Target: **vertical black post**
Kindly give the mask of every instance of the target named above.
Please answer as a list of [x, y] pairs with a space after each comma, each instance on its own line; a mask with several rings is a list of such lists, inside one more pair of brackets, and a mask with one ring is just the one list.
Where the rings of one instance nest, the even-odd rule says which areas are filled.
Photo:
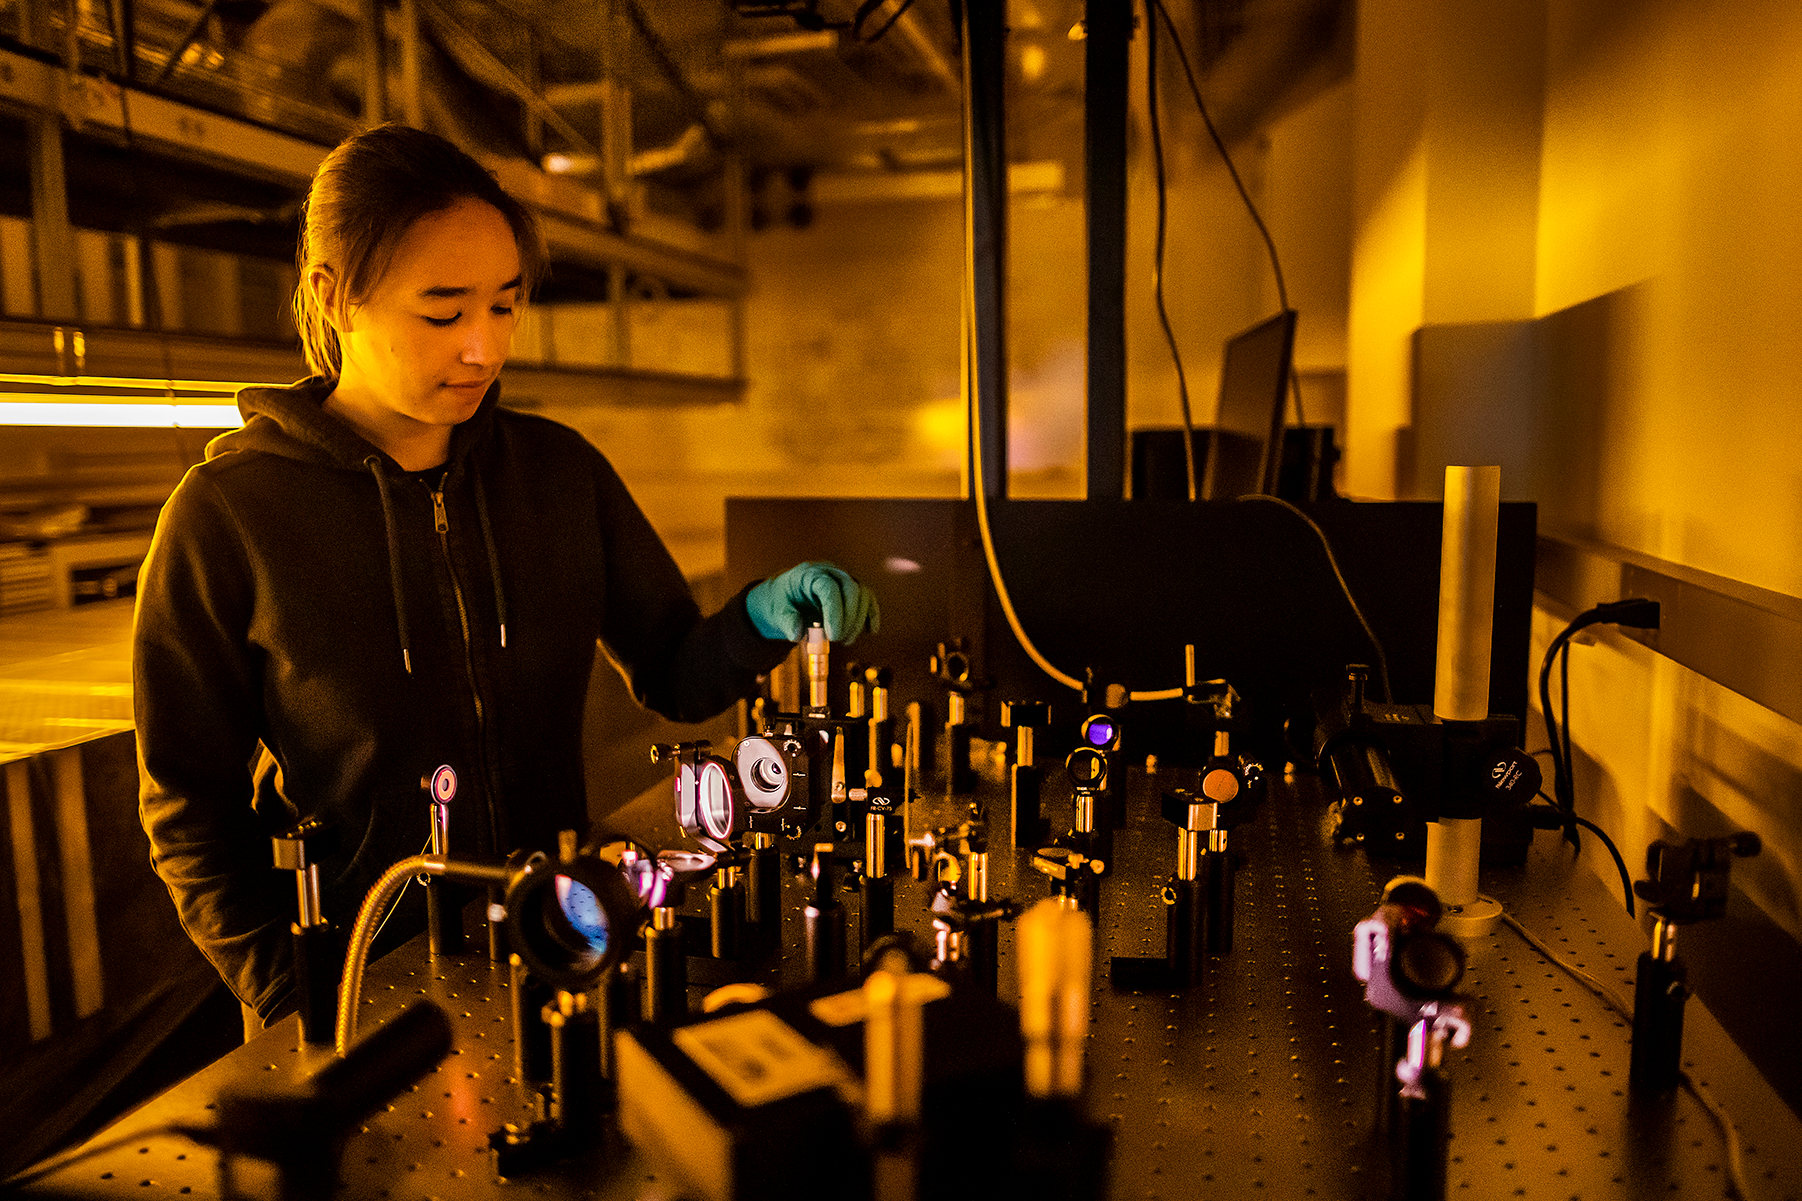
[[1085, 67], [1085, 166], [1088, 275], [1087, 365], [1087, 498], [1117, 501], [1124, 495], [1126, 406], [1125, 401], [1126, 336], [1125, 327], [1126, 150], [1128, 103], [1128, 50], [1133, 20], [1130, 0], [1088, 0], [1086, 16]]
[[978, 454], [983, 495], [994, 500], [1007, 496], [1007, 345], [1005, 319], [1008, 181], [1005, 142], [1005, 0], [963, 0], [962, 8], [963, 120], [965, 163], [965, 267], [967, 283], [966, 370], [978, 436], [970, 439], [972, 490], [976, 487]]

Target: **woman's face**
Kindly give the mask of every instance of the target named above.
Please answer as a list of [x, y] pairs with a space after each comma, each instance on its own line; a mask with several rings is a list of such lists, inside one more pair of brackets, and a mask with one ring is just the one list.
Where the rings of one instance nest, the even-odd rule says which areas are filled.
[[348, 305], [339, 328], [342, 369], [337, 391], [341, 401], [352, 403], [370, 419], [387, 424], [451, 427], [471, 417], [507, 359], [520, 301], [521, 265], [514, 234], [501, 212], [485, 202], [466, 198], [451, 208], [419, 218], [400, 238], [387, 270], [370, 295]]

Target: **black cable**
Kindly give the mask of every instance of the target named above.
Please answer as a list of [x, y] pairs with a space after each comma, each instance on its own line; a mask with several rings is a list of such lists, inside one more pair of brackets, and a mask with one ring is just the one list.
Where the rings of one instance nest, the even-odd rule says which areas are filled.
[[1548, 647], [1542, 662], [1539, 678], [1539, 692], [1542, 716], [1546, 724], [1549, 746], [1553, 762], [1553, 791], [1556, 805], [1567, 812], [1574, 807], [1574, 799], [1567, 774], [1563, 750], [1565, 743], [1559, 732], [1559, 719], [1551, 703], [1550, 682], [1552, 670], [1560, 655], [1576, 632], [1594, 621], [1588, 613], [1580, 616], [1556, 636]]
[[1579, 825], [1589, 830], [1601, 839], [1614, 861], [1621, 879], [1627, 912], [1629, 916], [1635, 916], [1635, 905], [1631, 879], [1623, 858], [1615, 843], [1602, 828], [1585, 818], [1573, 815], [1573, 820]]
[[[1660, 627], [1660, 603], [1646, 598], [1629, 598], [1599, 605], [1577, 615], [1547, 646], [1539, 675], [1539, 697], [1553, 763], [1553, 805], [1562, 813], [1564, 838], [1580, 851], [1579, 827], [1593, 830], [1606, 841], [1625, 879], [1627, 872], [1614, 845], [1593, 823], [1576, 816], [1573, 759], [1569, 714], [1569, 650], [1572, 639], [1582, 630], [1595, 624], [1611, 624], [1651, 630]], [[1550, 677], [1555, 663], [1560, 669], [1560, 703], [1558, 716], [1554, 716], [1550, 693]], [[1631, 914], [1634, 905], [1629, 894], [1628, 909]]]
[[1164, 293], [1164, 270], [1168, 209], [1166, 171], [1161, 127], [1157, 81], [1157, 22], [1149, 21], [1147, 44], [1147, 95], [1156, 189], [1156, 229], [1153, 278], [1153, 289], [1157, 312], [1176, 372], [1184, 435], [1184, 454], [1188, 500], [1195, 503], [1199, 496], [1194, 448], [1194, 427], [1191, 404], [1181, 353], [1167, 311]]
[[1263, 494], [1249, 494], [1237, 499], [1241, 501], [1260, 501], [1278, 505], [1301, 519], [1313, 532], [1319, 541], [1331, 569], [1354, 616], [1359, 623], [1373, 650], [1385, 702], [1392, 702], [1393, 698], [1385, 649], [1356, 599], [1338, 563], [1330, 542], [1325, 533], [1312, 517], [1292, 503], [1282, 498]]
[[1570, 728], [1570, 688], [1569, 669], [1571, 642], [1567, 639], [1560, 652], [1560, 704], [1559, 731], [1563, 777], [1561, 782], [1562, 790], [1561, 797], [1568, 811], [1574, 812], [1575, 803], [1574, 788], [1574, 766]]
[[[1168, 29], [1193, 97], [1206, 128], [1249, 214], [1264, 242], [1271, 263], [1281, 309], [1286, 312], [1290, 309], [1285, 282], [1274, 240], [1250, 195], [1215, 124], [1207, 107], [1179, 32], [1162, 0], [1149, 0]], [[1298, 425], [1305, 425], [1298, 381], [1292, 366], [1288, 377], [1294, 400]]]
[[[1622, 883], [1626, 909], [1629, 916], [1635, 916], [1635, 904], [1630, 875], [1618, 848], [1606, 831], [1596, 824], [1582, 817], [1572, 815], [1571, 820], [1594, 833], [1604, 844], [1614, 861]], [[1542, 789], [1537, 793], [1538, 797], [1547, 801], [1547, 805], [1529, 805], [1529, 813], [1549, 813], [1557, 816], [1561, 827], [1567, 816]], [[1553, 828], [1549, 826], [1540, 826], [1535, 822], [1536, 828]]]

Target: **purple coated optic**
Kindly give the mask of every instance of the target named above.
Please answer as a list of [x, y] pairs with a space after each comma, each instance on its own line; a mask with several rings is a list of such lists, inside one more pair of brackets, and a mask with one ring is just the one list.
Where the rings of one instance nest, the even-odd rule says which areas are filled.
[[1098, 715], [1090, 718], [1085, 722], [1083, 732], [1086, 742], [1097, 748], [1106, 748], [1114, 742], [1118, 731], [1116, 725], [1106, 716]]

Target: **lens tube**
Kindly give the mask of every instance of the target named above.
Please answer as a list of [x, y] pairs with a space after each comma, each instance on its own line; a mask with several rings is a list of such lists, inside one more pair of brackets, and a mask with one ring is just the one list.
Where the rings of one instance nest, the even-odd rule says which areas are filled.
[[714, 850], [724, 850], [734, 833], [736, 809], [728, 766], [723, 760], [708, 758], [700, 767], [696, 796], [697, 836], [703, 844]]

